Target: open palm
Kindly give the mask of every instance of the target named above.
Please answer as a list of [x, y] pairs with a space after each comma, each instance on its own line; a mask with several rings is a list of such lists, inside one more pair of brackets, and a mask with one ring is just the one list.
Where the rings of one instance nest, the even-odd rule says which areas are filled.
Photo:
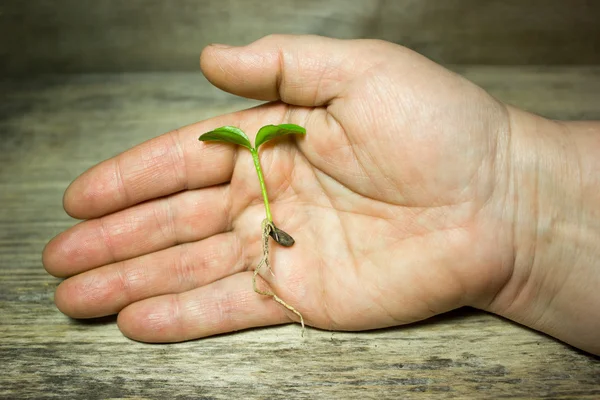
[[274, 275], [260, 273], [275, 293], [303, 314], [307, 324], [328, 329], [358, 330], [409, 323], [464, 305], [479, 306], [489, 301], [510, 273], [506, 259], [512, 239], [502, 224], [504, 183], [503, 155], [509, 138], [507, 109], [473, 84], [402, 47], [375, 41], [342, 41], [313, 37], [275, 37], [269, 37], [243, 48], [208, 47], [202, 55], [202, 69], [212, 83], [235, 94], [274, 102], [186, 127], [149, 141], [85, 172], [65, 193], [65, 208], [72, 216], [89, 219], [54, 238], [44, 250], [44, 264], [51, 274], [67, 277], [55, 294], [58, 307], [68, 315], [84, 318], [119, 313], [119, 326], [126, 335], [142, 341], [180, 341], [244, 328], [288, 322], [296, 317], [280, 305], [252, 291], [251, 272], [261, 258], [261, 224], [264, 214], [259, 186], [248, 150], [225, 144], [197, 142], [198, 135], [222, 125], [237, 125], [251, 136], [265, 124], [294, 123], [306, 127], [307, 137], [274, 141], [261, 147], [261, 159], [275, 223], [297, 239], [293, 247], [285, 248], [272, 244], [270, 257]]

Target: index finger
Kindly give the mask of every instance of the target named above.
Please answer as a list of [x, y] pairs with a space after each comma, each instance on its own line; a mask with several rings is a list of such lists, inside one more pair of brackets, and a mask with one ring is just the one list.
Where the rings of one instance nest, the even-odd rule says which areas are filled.
[[81, 219], [96, 218], [128, 207], [147, 200], [171, 194], [182, 190], [206, 187], [223, 183], [229, 181], [233, 171], [235, 150], [234, 146], [219, 146], [209, 145], [198, 141], [198, 137], [203, 133], [223, 125], [237, 125], [244, 112], [242, 111], [180, 128], [145, 142], [91, 168], [78, 177], [66, 190], [63, 200], [65, 211], [73, 217]]

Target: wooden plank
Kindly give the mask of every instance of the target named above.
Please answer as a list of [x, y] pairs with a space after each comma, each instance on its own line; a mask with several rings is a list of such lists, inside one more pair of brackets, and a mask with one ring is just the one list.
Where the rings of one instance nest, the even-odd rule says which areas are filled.
[[600, 2], [587, 0], [516, 0], [494, 1], [466, 0], [330, 0], [325, 2], [320, 0], [106, 0], [99, 1], [65, 0], [46, 1], [42, 0], [5, 0], [0, 3], [0, 73], [7, 74], [149, 71], [194, 71], [197, 67], [200, 50], [210, 42], [245, 44], [271, 33], [317, 34], [340, 38], [380, 38], [405, 45], [443, 64], [600, 64], [600, 25], [598, 21]]
[[[466, 308], [410, 326], [360, 333], [340, 333], [309, 329], [303, 339], [295, 325], [251, 330], [173, 345], [151, 345], [129, 341], [120, 334], [112, 317], [89, 321], [74, 321], [61, 314], [53, 305], [53, 292], [60, 281], [44, 273], [39, 256], [46, 241], [75, 222], [61, 211], [61, 195], [69, 182], [84, 169], [139, 142], [173, 128], [204, 118], [257, 104], [228, 95], [209, 86], [200, 73], [159, 73], [38, 77], [24, 81], [0, 81], [0, 91], [7, 99], [0, 104], [0, 351], [0, 398], [196, 398], [217, 399], [292, 398], [305, 397], [359, 399], [436, 397], [441, 398], [598, 398], [600, 394], [600, 360], [505, 319]], [[574, 68], [458, 67], [454, 69], [480, 84], [501, 99], [554, 118], [581, 118], [600, 119], [600, 68]]]

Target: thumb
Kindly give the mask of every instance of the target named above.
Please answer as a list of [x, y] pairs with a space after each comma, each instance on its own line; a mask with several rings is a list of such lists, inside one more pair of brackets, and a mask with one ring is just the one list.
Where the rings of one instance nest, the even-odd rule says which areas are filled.
[[230, 93], [249, 98], [270, 101], [280, 100], [289, 104], [301, 106], [321, 106], [341, 95], [351, 81], [379, 60], [385, 52], [381, 47], [394, 46], [386, 42], [367, 40], [342, 40], [313, 36], [271, 35], [243, 47], [233, 47], [221, 45], [210, 45], [203, 50], [200, 59], [200, 66], [207, 79], [214, 85]]

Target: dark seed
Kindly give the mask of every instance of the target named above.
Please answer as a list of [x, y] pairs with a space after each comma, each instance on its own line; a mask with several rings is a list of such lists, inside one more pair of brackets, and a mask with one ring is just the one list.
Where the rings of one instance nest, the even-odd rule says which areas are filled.
[[289, 234], [282, 230], [278, 228], [273, 224], [272, 227], [274, 228], [270, 230], [269, 235], [279, 244], [283, 246], [288, 247], [292, 246], [295, 242], [295, 240]]

